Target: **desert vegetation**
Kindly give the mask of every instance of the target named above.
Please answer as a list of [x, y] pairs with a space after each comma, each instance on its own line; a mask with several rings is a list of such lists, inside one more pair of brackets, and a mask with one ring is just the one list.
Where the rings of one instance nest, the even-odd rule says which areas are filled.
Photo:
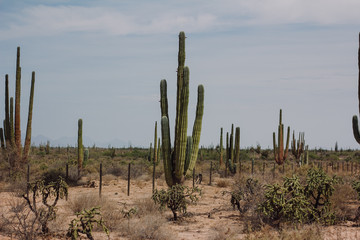
[[[220, 137], [218, 146], [200, 146], [200, 139], [204, 105], [204, 85], [198, 85], [196, 115], [191, 136], [187, 136], [189, 91], [189, 68], [185, 66], [185, 33], [181, 32], [179, 36], [175, 127], [173, 141], [171, 145], [166, 79], [160, 81], [161, 109], [161, 139], [157, 135], [157, 122], [155, 122], [154, 140], [148, 148], [125, 148], [82, 146], [83, 120], [78, 119], [78, 146], [55, 147], [48, 143], [38, 146], [30, 146], [32, 101], [34, 91], [32, 83], [27, 133], [23, 151], [17, 133], [17, 120], [13, 121], [13, 107], [7, 86], [5, 90], [5, 115], [4, 126], [1, 130], [0, 183], [0, 238], [5, 239], [270, 239], [360, 239], [359, 223], [360, 219], [360, 153], [350, 149], [311, 149], [305, 145], [305, 133], [300, 133], [297, 142], [294, 132], [290, 150], [290, 126], [287, 130], [286, 143], [284, 137], [284, 127], [280, 110], [277, 142], [275, 131], [273, 135], [273, 149], [263, 149], [259, 146], [240, 149], [240, 127], [231, 126], [231, 130], [226, 134], [226, 145], [223, 144], [223, 128], [220, 129]], [[353, 116], [354, 138], [360, 143], [357, 118]], [[20, 53], [18, 48], [18, 58], [16, 82], [20, 81]]]

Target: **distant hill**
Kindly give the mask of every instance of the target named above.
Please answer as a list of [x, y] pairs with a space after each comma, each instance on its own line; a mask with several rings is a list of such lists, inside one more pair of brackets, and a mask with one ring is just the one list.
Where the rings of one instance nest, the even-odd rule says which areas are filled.
[[[36, 135], [38, 136], [33, 136], [31, 140], [33, 145], [37, 146], [41, 144], [45, 145], [48, 141], [50, 142], [50, 146], [55, 147], [59, 146], [61, 147], [72, 146], [76, 146], [77, 144], [77, 137], [63, 137], [56, 139], [52, 139], [43, 135]], [[119, 148], [124, 147], [128, 147], [128, 142], [119, 139], [115, 139], [108, 141], [103, 142], [99, 141], [95, 141], [89, 137], [84, 135], [83, 140], [83, 145], [86, 146], [92, 147], [94, 144], [99, 147], [103, 147], [105, 148], [109, 146]]]

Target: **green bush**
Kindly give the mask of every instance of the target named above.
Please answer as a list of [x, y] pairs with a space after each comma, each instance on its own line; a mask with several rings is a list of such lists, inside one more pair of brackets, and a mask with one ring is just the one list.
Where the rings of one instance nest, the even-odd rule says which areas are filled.
[[177, 214], [179, 211], [184, 213], [186, 212], [188, 203], [195, 203], [198, 201], [198, 197], [197, 192], [201, 196], [201, 191], [198, 187], [193, 188], [189, 188], [189, 187], [177, 184], [166, 190], [162, 189], [160, 191], [156, 189], [153, 194], [152, 198], [156, 204], [160, 204], [160, 208], [164, 208], [165, 206], [171, 210], [173, 214], [175, 222], [178, 219]]
[[330, 198], [334, 191], [334, 186], [338, 181], [337, 177], [335, 176], [331, 178], [325, 174], [322, 169], [315, 169], [313, 168], [308, 170], [306, 181], [303, 185], [299, 179], [295, 174], [292, 178], [285, 177], [282, 184], [266, 185], [265, 199], [266, 200], [259, 205], [258, 210], [266, 219], [274, 221], [285, 222], [297, 222], [301, 223], [320, 222], [327, 224], [333, 224], [335, 221], [335, 215], [330, 210], [331, 203]]

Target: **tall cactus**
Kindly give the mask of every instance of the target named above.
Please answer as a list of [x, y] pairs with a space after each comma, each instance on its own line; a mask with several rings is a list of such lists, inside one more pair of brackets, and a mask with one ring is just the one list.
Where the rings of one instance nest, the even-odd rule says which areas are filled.
[[[236, 127], [235, 133], [235, 137], [234, 134], [234, 124], [232, 124], [230, 136], [229, 138], [229, 133], [227, 133], [227, 147], [226, 151], [227, 153], [227, 158], [226, 160], [227, 166], [231, 173], [235, 174], [236, 172], [236, 163], [239, 162], [240, 158], [240, 127]], [[235, 141], [235, 145], [234, 143]]]
[[79, 119], [78, 122], [78, 178], [80, 178], [80, 176], [83, 166], [84, 155], [83, 146], [82, 131], [82, 127], [83, 123], [82, 119]]
[[178, 69], [177, 70], [177, 93], [175, 127], [175, 134], [173, 151], [171, 148], [171, 144], [169, 120], [167, 93], [167, 84], [165, 79], [161, 80], [160, 84], [161, 106], [161, 113], [162, 117], [161, 121], [162, 143], [162, 150], [164, 162], [164, 169], [166, 181], [169, 186], [179, 183], [183, 183], [185, 174], [191, 174], [197, 159], [203, 113], [204, 93], [204, 87], [201, 85], [198, 86], [198, 98], [195, 121], [194, 123], [192, 135], [189, 139], [187, 136], [188, 116], [187, 117], [189, 97], [189, 68], [185, 66], [185, 33], [180, 31], [179, 38]]
[[[352, 119], [352, 124], [354, 137], [356, 141], [360, 144], [360, 133], [358, 123], [358, 118], [355, 114]], [[359, 35], [359, 40], [358, 57], [358, 90], [359, 112], [360, 114], [360, 32]]]
[[291, 145], [291, 151], [294, 156], [296, 159], [300, 159], [301, 156], [304, 151], [305, 146], [304, 133], [305, 132], [300, 132], [299, 134], [299, 138], [296, 142], [295, 135], [295, 131], [293, 131], [293, 137]]
[[223, 128], [221, 128], [220, 135], [220, 144], [219, 149], [220, 147], [219, 152], [220, 156], [219, 163], [220, 167], [223, 163]]
[[22, 150], [21, 139], [20, 112], [21, 90], [21, 77], [20, 54], [20, 47], [17, 48], [16, 71], [16, 78], [15, 95], [15, 108], [14, 105], [14, 98], [11, 96], [9, 100], [9, 84], [8, 75], [5, 75], [5, 111], [4, 128], [5, 146], [5, 150], [14, 154], [8, 154], [10, 166], [13, 170], [19, 170], [24, 163], [25, 165], [28, 161], [28, 157], [31, 143], [31, 130], [32, 120], [33, 100], [34, 96], [35, 76], [35, 72], [32, 72], [31, 85], [29, 101], [29, 109], [24, 147]]
[[155, 125], [154, 138], [154, 154], [153, 161], [155, 164], [158, 160], [157, 149], [157, 121], [155, 121]]
[[284, 135], [283, 130], [284, 132], [284, 126], [282, 123], [282, 110], [280, 109], [279, 119], [278, 134], [278, 146], [276, 143], [276, 136], [274, 131], [273, 133], [273, 137], [274, 157], [277, 164], [282, 165], [286, 159], [288, 154], [289, 141], [289, 137], [290, 127], [288, 127], [287, 132], [287, 137], [285, 149], [284, 151]]

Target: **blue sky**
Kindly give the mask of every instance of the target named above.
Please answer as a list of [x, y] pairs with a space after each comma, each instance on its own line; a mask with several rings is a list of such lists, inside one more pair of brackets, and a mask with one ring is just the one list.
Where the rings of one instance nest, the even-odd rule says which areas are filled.
[[[360, 19], [360, 1], [354, 0], [290, 0], [154, 1], [117, 1], [113, 0], [91, 1], [22, 1], [0, 0], [0, 75], [2, 80], [9, 74], [13, 94], [15, 73], [16, 47], [21, 45], [22, 85], [22, 126], [25, 133], [31, 72], [36, 71], [36, 81], [33, 120], [33, 136], [43, 135], [53, 139], [64, 137], [77, 137], [77, 118], [83, 118], [84, 134], [98, 142], [120, 139], [135, 146], [148, 146], [153, 139], [154, 122], [160, 120], [159, 85], [161, 79], [167, 79], [171, 122], [174, 117], [178, 39], [178, 31], [186, 31], [186, 63], [190, 70], [189, 135], [194, 121], [197, 84], [203, 84], [205, 88], [205, 105], [200, 145], [218, 145], [220, 128], [229, 131], [232, 123], [241, 128], [241, 146], [272, 147], [272, 132], [277, 130], [279, 109], [283, 108], [283, 123], [297, 132], [304, 131], [307, 144], [311, 147], [333, 148], [336, 140], [341, 148], [359, 148], [352, 135], [351, 119], [354, 114], [358, 115], [357, 84], [357, 56]], [[3, 96], [0, 100], [0, 119], [4, 119]], [[4, 93], [4, 84], [0, 84], [0, 92]]]

